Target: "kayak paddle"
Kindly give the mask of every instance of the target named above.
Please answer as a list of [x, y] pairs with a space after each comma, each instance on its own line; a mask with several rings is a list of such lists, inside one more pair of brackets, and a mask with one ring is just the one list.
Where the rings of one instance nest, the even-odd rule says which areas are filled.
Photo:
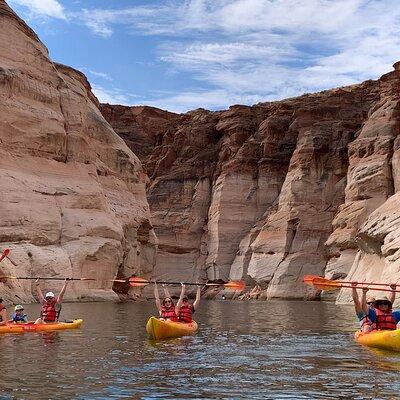
[[352, 283], [357, 283], [356, 289], [362, 289], [367, 287], [371, 290], [375, 290], [391, 292], [400, 292], [400, 290], [394, 290], [390, 288], [386, 288], [383, 286], [390, 286], [389, 284], [368, 282], [337, 281], [332, 280], [317, 276], [307, 275], [303, 277], [303, 282], [316, 288], [320, 290], [327, 291], [331, 291], [336, 290], [342, 288], [353, 288]]
[[8, 248], [4, 250], [0, 256], [0, 262], [5, 258], [7, 257], [10, 252], [10, 248], [9, 250]]
[[227, 289], [238, 290], [242, 290], [246, 287], [245, 282], [241, 281], [230, 281], [226, 283], [204, 283], [184, 282], [162, 281], [150, 281], [143, 278], [137, 277], [131, 277], [129, 280], [130, 285], [134, 287], [143, 287], [149, 284], [161, 284], [180, 285], [181, 283], [185, 285], [200, 286], [222, 286]]

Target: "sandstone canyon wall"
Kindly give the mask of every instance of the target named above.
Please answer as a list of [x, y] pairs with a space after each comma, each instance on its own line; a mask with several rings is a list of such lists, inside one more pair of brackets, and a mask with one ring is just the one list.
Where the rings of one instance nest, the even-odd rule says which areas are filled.
[[[140, 156], [150, 179], [147, 190], [153, 222], [159, 242], [155, 277], [181, 279], [246, 279], [250, 286], [256, 283], [262, 288], [258, 298], [317, 298], [320, 293], [302, 284], [304, 274], [325, 275], [330, 278], [371, 279], [395, 282], [400, 278], [398, 232], [400, 228], [398, 191], [399, 185], [399, 128], [398, 101], [400, 72], [396, 63], [395, 70], [378, 80], [281, 101], [251, 106], [232, 106], [228, 111], [212, 112], [201, 109], [179, 115], [147, 107], [128, 107], [103, 104], [100, 111], [127, 143], [146, 143], [146, 149]], [[349, 300], [348, 291], [339, 295], [340, 302]]]
[[[66, 299], [118, 299], [117, 292], [126, 297], [131, 297], [133, 291], [123, 286], [113, 286], [112, 280], [117, 276], [129, 276], [133, 273], [150, 274], [154, 266], [156, 247], [145, 191], [145, 175], [139, 160], [101, 115], [98, 104], [84, 75], [76, 70], [50, 61], [47, 50], [35, 34], [9, 7], [4, 1], [0, 0], [0, 187], [0, 239], [1, 249], [9, 247], [11, 261], [6, 259], [0, 264], [0, 275], [33, 276], [90, 277], [98, 280], [88, 283], [71, 283], [66, 295]], [[25, 302], [33, 300], [32, 281], [8, 280], [0, 283], [1, 295], [12, 302], [17, 294]], [[42, 282], [43, 289], [57, 289], [63, 282]]]

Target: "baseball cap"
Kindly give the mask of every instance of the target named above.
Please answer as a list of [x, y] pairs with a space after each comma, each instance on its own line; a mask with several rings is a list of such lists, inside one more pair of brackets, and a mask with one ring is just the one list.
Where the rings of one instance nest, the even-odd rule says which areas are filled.
[[45, 296], [45, 298], [49, 298], [47, 297], [51, 298], [54, 298], [55, 296], [53, 292], [47, 292]]
[[24, 310], [23, 306], [21, 305], [16, 305], [14, 309], [16, 311], [20, 310]]

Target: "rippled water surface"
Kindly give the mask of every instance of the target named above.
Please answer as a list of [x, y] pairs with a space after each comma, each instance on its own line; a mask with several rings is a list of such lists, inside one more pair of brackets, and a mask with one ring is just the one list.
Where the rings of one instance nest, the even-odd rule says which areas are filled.
[[[352, 334], [356, 327], [352, 308], [325, 303], [272, 301], [268, 302], [219, 302], [203, 301], [196, 316], [200, 329], [196, 336], [154, 343], [147, 339], [145, 329], [146, 320], [156, 311], [153, 302], [122, 304], [89, 303], [81, 304], [63, 304], [63, 318], [83, 317], [84, 323], [81, 329], [48, 334], [30, 333], [18, 335], [0, 335], [0, 399], [242, 399], [384, 399], [400, 397], [399, 371], [400, 367], [400, 355], [377, 353], [353, 343]], [[38, 305], [26, 307], [32, 318], [38, 313]]]

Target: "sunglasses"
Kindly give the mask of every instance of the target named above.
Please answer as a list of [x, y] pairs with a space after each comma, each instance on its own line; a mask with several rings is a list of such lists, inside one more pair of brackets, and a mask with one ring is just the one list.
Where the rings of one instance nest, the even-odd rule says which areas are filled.
[[172, 301], [170, 300], [165, 300], [164, 303], [172, 303]]
[[367, 302], [367, 305], [371, 305], [375, 303], [372, 301], [369, 302]]

